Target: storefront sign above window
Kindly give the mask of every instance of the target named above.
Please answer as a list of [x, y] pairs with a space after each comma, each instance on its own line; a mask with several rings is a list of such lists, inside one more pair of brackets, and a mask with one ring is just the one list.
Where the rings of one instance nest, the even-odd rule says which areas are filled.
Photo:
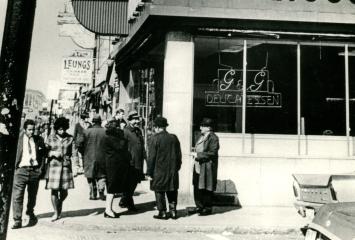
[[[205, 91], [205, 102], [206, 106], [229, 107], [242, 107], [243, 97], [243, 84], [242, 80], [243, 74], [243, 70], [233, 69], [218, 69], [218, 78], [213, 80], [213, 87], [217, 89], [213, 91]], [[247, 70], [247, 84], [246, 107], [273, 108], [282, 108], [282, 98], [281, 93], [275, 92], [274, 82], [269, 79], [269, 71], [265, 69], [259, 70]]]
[[93, 62], [92, 51], [81, 50], [77, 50], [71, 55], [67, 57], [63, 57], [62, 62], [62, 72], [61, 81], [65, 83], [74, 84], [90, 84], [92, 80], [93, 66]]

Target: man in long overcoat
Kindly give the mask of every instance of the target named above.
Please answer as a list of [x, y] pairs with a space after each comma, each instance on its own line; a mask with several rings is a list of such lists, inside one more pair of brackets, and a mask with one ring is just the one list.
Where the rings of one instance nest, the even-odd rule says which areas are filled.
[[165, 196], [166, 194], [169, 204], [170, 215], [172, 219], [177, 219], [177, 213], [176, 209], [179, 183], [179, 177], [178, 172], [181, 167], [181, 152], [180, 143], [177, 137], [173, 134], [171, 134], [166, 131], [166, 127], [168, 126], [167, 119], [162, 117], [157, 117], [154, 122], [154, 130], [156, 134], [152, 136], [149, 143], [149, 147], [147, 165], [147, 174], [151, 179], [151, 190], [155, 191], [156, 202], [159, 213], [152, 217], [159, 219], [168, 219]]
[[127, 140], [130, 161], [130, 165], [128, 173], [128, 177], [127, 188], [124, 192], [119, 205], [122, 207], [127, 207], [129, 211], [137, 211], [133, 199], [133, 195], [138, 183], [144, 178], [143, 169], [143, 163], [145, 156], [144, 141], [142, 133], [138, 126], [139, 122], [139, 114], [135, 111], [131, 111], [128, 116], [128, 124], [124, 130], [124, 135]]
[[83, 160], [84, 174], [89, 184], [90, 188], [90, 193], [89, 200], [97, 200], [97, 191], [98, 189], [100, 199], [105, 200], [104, 192], [106, 183], [106, 177], [105, 172], [103, 168], [105, 159], [104, 156], [104, 152], [102, 148], [102, 142], [106, 135], [105, 130], [101, 125], [101, 116], [95, 116], [92, 121], [93, 125], [92, 127], [84, 130], [84, 139], [83, 137], [84, 145], [84, 155]]
[[193, 175], [194, 199], [196, 206], [195, 212], [198, 212], [200, 216], [208, 215], [212, 213], [212, 201], [213, 193], [216, 189], [217, 181], [218, 157], [219, 143], [219, 139], [213, 131], [213, 120], [209, 118], [204, 118], [200, 125], [201, 134], [197, 141], [195, 146], [196, 152], [194, 153], [195, 161]]

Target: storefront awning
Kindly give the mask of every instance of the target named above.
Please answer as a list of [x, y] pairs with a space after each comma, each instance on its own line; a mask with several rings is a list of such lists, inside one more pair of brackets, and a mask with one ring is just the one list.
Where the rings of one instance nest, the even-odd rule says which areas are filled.
[[128, 0], [72, 0], [72, 3], [75, 15], [78, 20], [84, 27], [93, 32], [102, 35], [127, 36], [129, 31], [128, 26], [127, 16], [128, 8]]

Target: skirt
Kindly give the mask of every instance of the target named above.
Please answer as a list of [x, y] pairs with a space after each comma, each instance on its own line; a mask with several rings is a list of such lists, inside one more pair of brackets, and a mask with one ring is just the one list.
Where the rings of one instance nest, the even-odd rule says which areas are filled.
[[60, 190], [65, 190], [74, 188], [74, 183], [70, 160], [66, 160], [62, 161], [56, 159], [52, 159], [49, 163], [47, 171], [46, 185], [45, 189]]

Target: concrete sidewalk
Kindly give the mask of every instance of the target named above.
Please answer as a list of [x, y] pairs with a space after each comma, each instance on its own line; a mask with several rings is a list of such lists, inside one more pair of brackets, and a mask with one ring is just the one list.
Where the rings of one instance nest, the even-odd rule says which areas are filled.
[[178, 205], [178, 220], [160, 220], [154, 219], [153, 215], [157, 213], [155, 206], [153, 192], [149, 191], [149, 181], [142, 182], [137, 189], [137, 194], [134, 198], [139, 211], [133, 214], [126, 211], [118, 206], [119, 198], [114, 200], [114, 210], [120, 213], [120, 218], [116, 219], [103, 218], [103, 214], [105, 206], [105, 202], [100, 200], [92, 201], [88, 200], [88, 188], [86, 180], [83, 176], [79, 176], [75, 180], [76, 189], [70, 190], [68, 198], [64, 204], [62, 218], [55, 222], [51, 222], [52, 210], [50, 203], [50, 196], [49, 191], [44, 190], [44, 182], [41, 182], [36, 209], [36, 213], [39, 219], [38, 224], [30, 228], [40, 228], [40, 226], [62, 228], [60, 229], [92, 230], [99, 229], [113, 232], [118, 231], [150, 231], [173, 232], [221, 232], [228, 231], [236, 234], [245, 233], [276, 233], [280, 234], [299, 233], [301, 228], [309, 222], [309, 219], [305, 219], [298, 215], [294, 207], [243, 207], [239, 209], [231, 207], [213, 207], [213, 214], [209, 216], [187, 215], [187, 206]]

